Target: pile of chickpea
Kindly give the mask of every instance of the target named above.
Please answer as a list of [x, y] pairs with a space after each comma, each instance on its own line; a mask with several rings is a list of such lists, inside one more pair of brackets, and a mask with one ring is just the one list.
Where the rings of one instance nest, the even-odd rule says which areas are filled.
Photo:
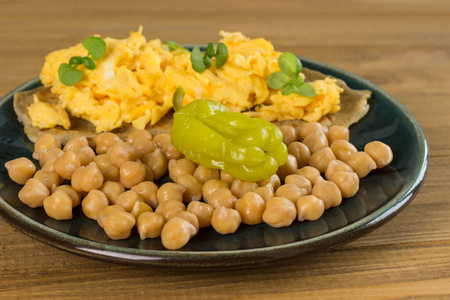
[[[79, 205], [86, 216], [97, 221], [111, 239], [128, 239], [135, 225], [141, 239], [160, 237], [165, 248], [173, 250], [183, 247], [202, 228], [211, 226], [220, 234], [233, 234], [242, 223], [251, 225], [265, 223], [273, 227], [290, 226], [295, 221], [318, 220], [327, 208], [338, 206], [344, 198], [352, 197], [359, 190], [359, 180], [373, 170], [388, 165], [394, 158], [389, 146], [377, 140], [366, 144], [363, 151], [359, 151], [349, 141], [349, 128], [335, 125], [327, 127], [317, 122], [310, 122], [299, 128], [285, 125], [280, 127], [284, 137], [283, 141], [288, 147], [288, 162], [279, 168], [278, 172], [269, 178], [258, 182], [248, 182], [235, 179], [225, 172], [198, 165], [186, 158], [172, 145], [168, 134], [160, 134], [153, 136], [147, 130], [136, 130], [124, 141], [111, 132], [99, 133], [92, 142], [83, 137], [74, 137], [63, 147], [53, 135], [47, 134], [41, 135], [34, 145], [33, 158], [39, 162], [40, 169], [36, 171], [36, 165], [25, 156], [5, 163], [11, 180], [23, 186], [18, 195], [21, 201], [31, 207], [43, 207], [48, 216], [57, 220], [72, 220], [72, 209]], [[171, 180], [158, 187], [154, 182], [168, 173]]]

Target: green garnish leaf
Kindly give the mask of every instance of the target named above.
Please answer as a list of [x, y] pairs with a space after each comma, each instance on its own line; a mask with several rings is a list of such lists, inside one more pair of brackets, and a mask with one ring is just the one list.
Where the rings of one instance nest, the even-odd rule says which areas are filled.
[[71, 58], [70, 57], [69, 64], [71, 66], [75, 66], [75, 67], [81, 64], [82, 62], [82, 57], [80, 56], [75, 56]]
[[203, 59], [203, 62], [206, 69], [210, 68], [212, 64], [211, 58], [205, 55]]
[[215, 48], [213, 43], [208, 43], [208, 45], [205, 51], [205, 56], [210, 58], [214, 56], [214, 52]]
[[82, 63], [86, 68], [90, 70], [94, 70], [96, 67], [96, 65], [94, 61], [89, 57], [82, 57], [81, 62], [82, 60]]
[[162, 44], [167, 45], [169, 49], [170, 52], [178, 50], [184, 52], [189, 53], [191, 52], [187, 49], [181, 46], [175, 42], [170, 40], [165, 40], [167, 41], [162, 42]]
[[201, 73], [205, 71], [206, 69], [201, 51], [199, 47], [194, 47], [191, 53], [190, 59], [192, 64], [192, 67], [196, 72]]
[[106, 44], [102, 38], [98, 37], [89, 37], [84, 40], [82, 44], [84, 48], [88, 50], [88, 56], [91, 55], [94, 60], [97, 60], [101, 58], [106, 51]]
[[67, 86], [71, 86], [75, 84], [82, 79], [83, 75], [83, 72], [70, 65], [66, 63], [62, 63], [59, 68], [58, 73], [60, 81]]
[[228, 56], [228, 49], [226, 45], [224, 43], [220, 42], [217, 45], [217, 50], [215, 54], [216, 60], [216, 68], [220, 68], [224, 65], [227, 60]]
[[271, 74], [267, 77], [267, 83], [271, 88], [276, 89], [280, 89], [283, 96], [293, 93], [308, 97], [312, 97], [316, 96], [314, 88], [310, 84], [303, 82], [303, 78], [299, 75], [302, 69], [302, 64], [300, 60], [293, 54], [289, 52], [285, 52], [280, 55], [278, 60], [278, 64], [282, 72], [275, 72]]
[[308, 97], [314, 97], [316, 94], [314, 89], [310, 84], [304, 83], [300, 85], [293, 85], [292, 88], [292, 92], [294, 92], [294, 93]]
[[211, 58], [214, 57], [216, 58], [216, 68], [222, 67], [225, 63], [228, 57], [228, 51], [227, 46], [223, 43], [218, 43], [216, 52], [214, 54], [215, 49], [214, 43], [208, 43], [203, 56], [201, 52], [199, 47], [194, 47], [191, 53], [191, 60], [193, 69], [199, 73], [205, 72], [204, 71], [212, 66], [212, 62]]
[[289, 82], [290, 78], [289, 76], [282, 72], [275, 72], [271, 74], [270, 74], [267, 79], [267, 82], [270, 87], [274, 89], [280, 89], [287, 83], [285, 82]]

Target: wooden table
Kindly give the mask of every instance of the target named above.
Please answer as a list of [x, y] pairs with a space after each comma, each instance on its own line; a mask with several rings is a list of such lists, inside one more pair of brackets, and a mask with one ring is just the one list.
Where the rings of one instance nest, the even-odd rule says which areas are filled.
[[75, 298], [188, 298], [211, 299], [225, 298], [254, 299], [310, 299], [399, 298], [450, 299], [450, 146], [449, 131], [450, 91], [450, 4], [447, 0], [291, 1], [118, 1], [114, 0], [90, 1], [0, 1], [0, 96], [4, 95], [22, 83], [38, 75], [46, 54], [56, 49], [65, 48], [95, 33], [121, 39], [143, 24], [146, 38], [172, 39], [182, 44], [217, 42], [219, 30], [240, 31], [251, 37], [264, 37], [272, 42], [278, 51], [288, 51], [337, 66], [364, 77], [385, 89], [403, 103], [419, 121], [428, 140], [431, 156], [427, 179], [420, 193], [408, 207], [389, 223], [366, 236], [341, 247], [293, 262], [278, 262], [264, 267], [239, 270], [191, 271], [140, 268], [95, 261], [62, 251], [35, 240], [0, 221], [0, 299]]

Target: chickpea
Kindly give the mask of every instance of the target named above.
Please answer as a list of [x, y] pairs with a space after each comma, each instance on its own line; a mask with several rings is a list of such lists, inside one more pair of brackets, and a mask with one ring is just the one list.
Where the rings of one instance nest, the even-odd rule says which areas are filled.
[[[47, 159], [45, 163], [41, 168], [41, 170], [48, 171], [55, 171], [54, 168], [54, 162], [55, 162], [57, 158], [53, 157], [51, 157]], [[61, 181], [64, 181], [65, 179], [60, 177]]]
[[102, 191], [94, 189], [89, 192], [86, 197], [82, 200], [81, 205], [84, 214], [89, 218], [95, 220], [97, 220], [98, 215], [100, 211], [107, 207], [108, 207], [109, 203], [107, 197]]
[[283, 125], [279, 127], [279, 128], [283, 135], [283, 143], [287, 146], [291, 144], [293, 142], [297, 141], [297, 133], [294, 127], [289, 125]]
[[72, 207], [74, 207], [78, 206], [81, 202], [81, 197], [79, 193], [73, 189], [73, 187], [69, 185], [61, 185], [57, 187], [56, 187], [55, 191], [59, 191], [58, 190], [65, 192], [71, 197], [72, 201]]
[[104, 181], [111, 181], [116, 182], [120, 181], [120, 169], [114, 165], [111, 165], [103, 171], [101, 172], [104, 178]]
[[104, 170], [113, 165], [112, 162], [111, 162], [108, 154], [100, 154], [96, 156], [95, 155], [93, 162], [94, 160], [94, 162], [103, 174], [103, 172]]
[[186, 210], [186, 208], [182, 201], [174, 200], [169, 199], [159, 204], [155, 211], [157, 213], [161, 215], [162, 215], [166, 222], [174, 216], [177, 212]]
[[91, 147], [87, 146], [86, 146], [77, 150], [75, 153], [78, 158], [79, 159], [82, 166], [85, 166], [94, 161], [94, 159], [96, 155], [94, 151]]
[[36, 166], [34, 165], [32, 161], [25, 157], [21, 157], [7, 162], [5, 164], [5, 168], [7, 169], [9, 177], [15, 182], [21, 185], [24, 185], [28, 179], [32, 177], [36, 170]]
[[334, 154], [336, 158], [337, 159], [346, 162], [350, 155], [353, 153], [357, 152], [357, 150], [355, 146], [349, 142], [345, 140], [335, 140], [330, 146], [330, 147]]
[[337, 171], [331, 175], [330, 180], [336, 184], [339, 188], [341, 192], [343, 198], [348, 198], [354, 196], [359, 189], [359, 178], [358, 176], [355, 172]]
[[33, 178], [35, 178], [41, 180], [47, 187], [50, 192], [53, 192], [56, 188], [56, 187], [60, 185], [60, 179], [58, 175], [55, 171], [49, 171], [39, 170], [34, 174]]
[[199, 227], [199, 223], [198, 219], [196, 215], [190, 212], [186, 211], [178, 211], [174, 216], [174, 218], [177, 217], [181, 218], [187, 221], [193, 225], [194, 226], [196, 230], [194, 234], [194, 235], [198, 233]]
[[306, 145], [301, 142], [296, 141], [290, 144], [287, 149], [288, 149], [288, 154], [293, 155], [296, 159], [297, 163], [297, 167], [300, 168], [307, 165], [311, 156], [311, 153], [309, 149]]
[[130, 142], [135, 149], [136, 149], [139, 158], [143, 158], [146, 155], [153, 152], [156, 148], [156, 147], [152, 140], [148, 138], [144, 137], [143, 137], [135, 139], [133, 142]]
[[323, 201], [325, 209], [329, 209], [331, 207], [335, 207], [341, 204], [342, 200], [342, 196], [341, 192], [339, 188], [335, 183], [331, 181], [325, 180], [323, 178], [319, 178], [319, 179], [314, 186], [311, 192], [312, 195], [315, 196]]
[[116, 134], [109, 132], [105, 132], [98, 134], [94, 139], [94, 141], [96, 145], [96, 151], [94, 151], [98, 154], [106, 154], [109, 149], [110, 148], [117, 143], [122, 142], [122, 141]]
[[175, 250], [185, 246], [192, 236], [194, 236], [196, 230], [194, 226], [189, 222], [179, 217], [177, 217], [169, 220], [164, 226], [161, 232], [161, 240], [165, 248], [171, 250]]
[[142, 163], [134, 161], [124, 161], [121, 165], [119, 171], [120, 177], [120, 181], [125, 187], [126, 188], [130, 188], [140, 183], [146, 179], [146, 169]]
[[323, 125], [318, 122], [307, 122], [300, 127], [298, 135], [300, 140], [302, 141], [309, 135], [314, 133], [319, 132], [323, 133], [324, 131]]
[[60, 190], [53, 193], [53, 194], [47, 197], [43, 201], [43, 206], [45, 211], [48, 216], [56, 220], [69, 220], [73, 218], [72, 210], [73, 206], [72, 205], [72, 198], [66, 193]]
[[122, 206], [126, 212], [132, 213], [131, 212], [136, 202], [144, 202], [144, 201], [135, 191], [131, 190], [128, 190], [117, 196], [116, 206], [117, 205]]
[[81, 167], [81, 163], [75, 152], [71, 151], [67, 151], [62, 155], [54, 161], [53, 166], [55, 172], [62, 178], [69, 180], [71, 180], [72, 177], [75, 171], [79, 169]]
[[164, 218], [160, 215], [156, 213], [152, 212], [144, 212], [138, 217], [137, 222], [137, 230], [140, 236], [140, 239], [143, 240], [147, 238], [156, 238], [160, 236], [165, 223]]
[[192, 175], [186, 174], [178, 176], [177, 183], [182, 185], [186, 188], [183, 194], [183, 202], [190, 203], [188, 202], [194, 201], [198, 201], [202, 199], [202, 191], [203, 183], [198, 179]]
[[39, 160], [40, 158], [40, 153], [42, 149], [58, 148], [62, 148], [60, 142], [56, 139], [54, 135], [47, 133], [45, 133], [37, 138], [36, 142], [34, 144], [34, 151], [32, 155], [33, 159]]
[[199, 223], [199, 228], [203, 228], [208, 227], [211, 225], [211, 219], [214, 209], [212, 206], [206, 203], [198, 201], [193, 201], [188, 204], [188, 205], [186, 210], [196, 215]]
[[158, 202], [157, 195], [158, 187], [154, 182], [148, 181], [144, 181], [132, 187], [131, 190], [137, 192], [140, 197], [143, 198], [144, 202], [154, 208], [158, 207]]
[[105, 181], [99, 189], [99, 190], [103, 192], [107, 198], [110, 205], [116, 204], [119, 195], [125, 192], [125, 188], [123, 184], [119, 182], [113, 181]]
[[231, 186], [235, 178], [231, 175], [225, 171], [221, 170], [220, 173], [220, 180], [227, 182], [228, 185]]
[[[102, 216], [106, 215], [113, 211], [125, 211], [124, 208], [118, 205], [110, 205], [106, 207], [98, 212], [98, 214], [97, 221], [99, 217]], [[102, 224], [99, 221], [99, 226], [103, 228]]]
[[47, 161], [52, 160], [54, 161], [55, 159], [60, 157], [64, 152], [62, 149], [58, 148], [54, 148], [46, 149], [45, 148], [41, 150], [39, 156], [39, 164], [42, 168], [46, 163]]
[[292, 174], [285, 177], [285, 184], [293, 184], [297, 186], [302, 189], [305, 189], [308, 195], [311, 191], [312, 189], [312, 184], [310, 180], [309, 180], [305, 177], [301, 175], [296, 174]]
[[166, 144], [170, 143], [170, 135], [166, 133], [162, 133], [155, 135], [153, 138], [153, 142], [160, 148], [162, 148], [163, 145]]
[[132, 228], [133, 228], [136, 222], [135, 218], [129, 213], [123, 210], [117, 209], [118, 208], [106, 210], [106, 208], [99, 212], [98, 218], [98, 222], [108, 236], [110, 238], [114, 240], [126, 239], [130, 237]]
[[134, 129], [134, 131], [130, 133], [127, 137], [126, 141], [130, 143], [134, 143], [136, 140], [141, 139], [143, 138], [148, 140], [152, 140], [152, 133], [145, 129]]
[[180, 159], [184, 157], [183, 155], [173, 144], [169, 143], [166, 143], [162, 145], [161, 149], [163, 153], [166, 160], [168, 161], [172, 159], [176, 159], [176, 160]]
[[180, 184], [171, 182], [167, 182], [162, 185], [158, 190], [156, 196], [157, 194], [158, 203], [160, 204], [166, 201], [171, 200], [175, 200], [181, 202], [183, 201], [183, 194], [186, 190], [186, 187]]
[[291, 225], [297, 216], [297, 210], [295, 204], [290, 200], [286, 198], [282, 197], [273, 197], [266, 202], [266, 208], [262, 216], [263, 221], [267, 224], [273, 227], [283, 227]]
[[143, 167], [144, 165], [145, 171], [145, 176], [144, 181], [153, 181], [154, 179], [153, 172], [151, 168], [147, 165], [142, 163]]
[[89, 145], [88, 141], [86, 137], [78, 136], [79, 137], [74, 137], [69, 140], [63, 148], [62, 150], [65, 152], [70, 151], [76, 152], [78, 150]]
[[374, 141], [367, 143], [364, 148], [364, 151], [375, 161], [377, 168], [378, 169], [382, 168], [388, 165], [393, 159], [393, 154], [392, 150], [389, 146], [382, 142], [378, 141]]
[[228, 184], [224, 181], [217, 179], [211, 179], [203, 183], [202, 190], [203, 198], [208, 204], [209, 198], [215, 191], [216, 191], [222, 188], [228, 189], [229, 188]]
[[253, 192], [261, 196], [266, 203], [270, 198], [272, 198], [274, 195], [274, 190], [272, 185], [268, 184], [269, 185], [259, 187], [254, 190]]
[[168, 166], [169, 176], [172, 180], [172, 181], [177, 182], [177, 178], [182, 175], [193, 175], [194, 172], [196, 168], [197, 167], [195, 163], [188, 159], [184, 158], [176, 160], [174, 159], [169, 160]]
[[301, 188], [294, 184], [290, 183], [286, 183], [278, 188], [275, 193], [276, 198], [277, 197], [282, 197], [288, 199], [294, 203], [295, 204], [298, 198], [302, 196], [307, 195], [307, 190], [303, 188]]
[[50, 195], [50, 193], [47, 187], [43, 182], [38, 179], [34, 178], [30, 178], [25, 184], [19, 192], [18, 197], [22, 202], [30, 207], [34, 208], [43, 206], [43, 200]]
[[219, 170], [215, 169], [211, 169], [201, 165], [198, 165], [196, 169], [193, 174], [193, 176], [197, 178], [204, 183], [209, 180], [212, 179], [220, 179], [220, 174]]
[[273, 174], [272, 176], [266, 179], [257, 182], [259, 186], [264, 186], [268, 184], [269, 184], [272, 186], [273, 190], [275, 190], [281, 185], [281, 181], [279, 176], [277, 174]]
[[344, 140], [349, 141], [350, 133], [349, 135], [349, 130], [347, 127], [338, 125], [333, 125], [328, 128], [328, 131], [327, 136], [330, 146], [334, 141], [339, 140]]
[[308, 147], [312, 155], [316, 152], [321, 149], [329, 146], [328, 140], [324, 132], [322, 131], [319, 131], [312, 133], [305, 137], [302, 142], [304, 144]]
[[266, 203], [263, 198], [259, 195], [253, 192], [248, 192], [241, 198], [237, 199], [235, 204], [235, 208], [239, 213], [242, 219], [242, 223], [252, 225], [263, 223], [262, 216], [265, 210]]
[[309, 165], [316, 168], [320, 173], [324, 173], [326, 170], [328, 166], [331, 161], [336, 159], [336, 158], [333, 152], [330, 147], [325, 147], [312, 154], [310, 159], [309, 161]]
[[313, 195], [309, 195], [301, 197], [298, 201], [296, 205], [298, 212], [298, 220], [301, 221], [307, 220], [314, 221], [318, 219], [323, 215], [325, 207], [324, 202], [320, 199]]
[[234, 233], [238, 228], [241, 222], [242, 218], [237, 210], [231, 208], [227, 208], [222, 206], [214, 210], [211, 219], [211, 224], [214, 229], [219, 233], [223, 235]]
[[348, 165], [344, 162], [339, 160], [332, 160], [328, 166], [325, 172], [325, 178], [330, 179], [332, 174], [337, 171], [342, 171], [353, 172], [353, 169]]
[[279, 167], [277, 173], [275, 173], [279, 176], [280, 180], [284, 180], [284, 178], [288, 175], [295, 173], [295, 172], [298, 168], [298, 164], [295, 157], [293, 155], [289, 154], [287, 156], [287, 162], [283, 165]]
[[236, 200], [237, 200], [236, 196], [233, 195], [231, 191], [227, 188], [222, 187], [216, 190], [211, 194], [209, 196], [206, 202], [214, 208], [217, 208], [223, 206], [229, 208], [234, 208]]
[[142, 201], [136, 201], [130, 213], [134, 216], [137, 221], [139, 217], [142, 213], [147, 212], [153, 212], [153, 210], [151, 206]]
[[148, 154], [143, 157], [142, 162], [149, 166], [151, 168], [153, 175], [154, 180], [158, 180], [159, 179], [167, 172], [168, 168], [167, 162], [161, 149], [160, 150], [159, 148], [154, 151]]
[[372, 170], [376, 169], [377, 166], [375, 162], [370, 156], [370, 155], [365, 152], [361, 151], [357, 151], [359, 152], [352, 153], [349, 157], [346, 163], [353, 169], [356, 174], [358, 174], [359, 178], [362, 178], [368, 175]]
[[86, 166], [82, 166], [73, 173], [71, 182], [74, 189], [79, 192], [88, 192], [93, 189], [99, 189], [103, 183], [104, 179], [102, 174], [99, 169], [94, 162], [93, 162]]
[[300, 175], [304, 177], [310, 181], [313, 186], [321, 175], [320, 172], [315, 168], [310, 166], [306, 166], [296, 171], [295, 174]]
[[112, 164], [120, 168], [121, 165], [126, 161], [135, 161], [138, 157], [138, 153], [131, 143], [125, 142], [118, 142], [110, 147], [107, 153], [108, 154]]

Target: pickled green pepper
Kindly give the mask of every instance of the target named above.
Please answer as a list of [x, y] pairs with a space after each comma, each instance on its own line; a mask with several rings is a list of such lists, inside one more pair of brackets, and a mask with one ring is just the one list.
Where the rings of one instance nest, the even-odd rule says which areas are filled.
[[265, 120], [257, 118], [252, 118], [244, 114], [230, 111], [223, 105], [212, 100], [201, 99], [195, 100], [183, 107], [182, 102], [184, 95], [184, 91], [180, 86], [174, 94], [173, 99], [173, 106], [175, 110], [173, 118], [173, 124], [170, 134], [172, 144], [188, 158], [197, 163], [210, 168], [223, 170], [237, 179], [248, 181], [258, 181], [269, 177], [278, 171], [278, 167], [286, 163], [287, 159], [287, 148], [282, 141], [283, 136], [280, 130], [273, 124]]

